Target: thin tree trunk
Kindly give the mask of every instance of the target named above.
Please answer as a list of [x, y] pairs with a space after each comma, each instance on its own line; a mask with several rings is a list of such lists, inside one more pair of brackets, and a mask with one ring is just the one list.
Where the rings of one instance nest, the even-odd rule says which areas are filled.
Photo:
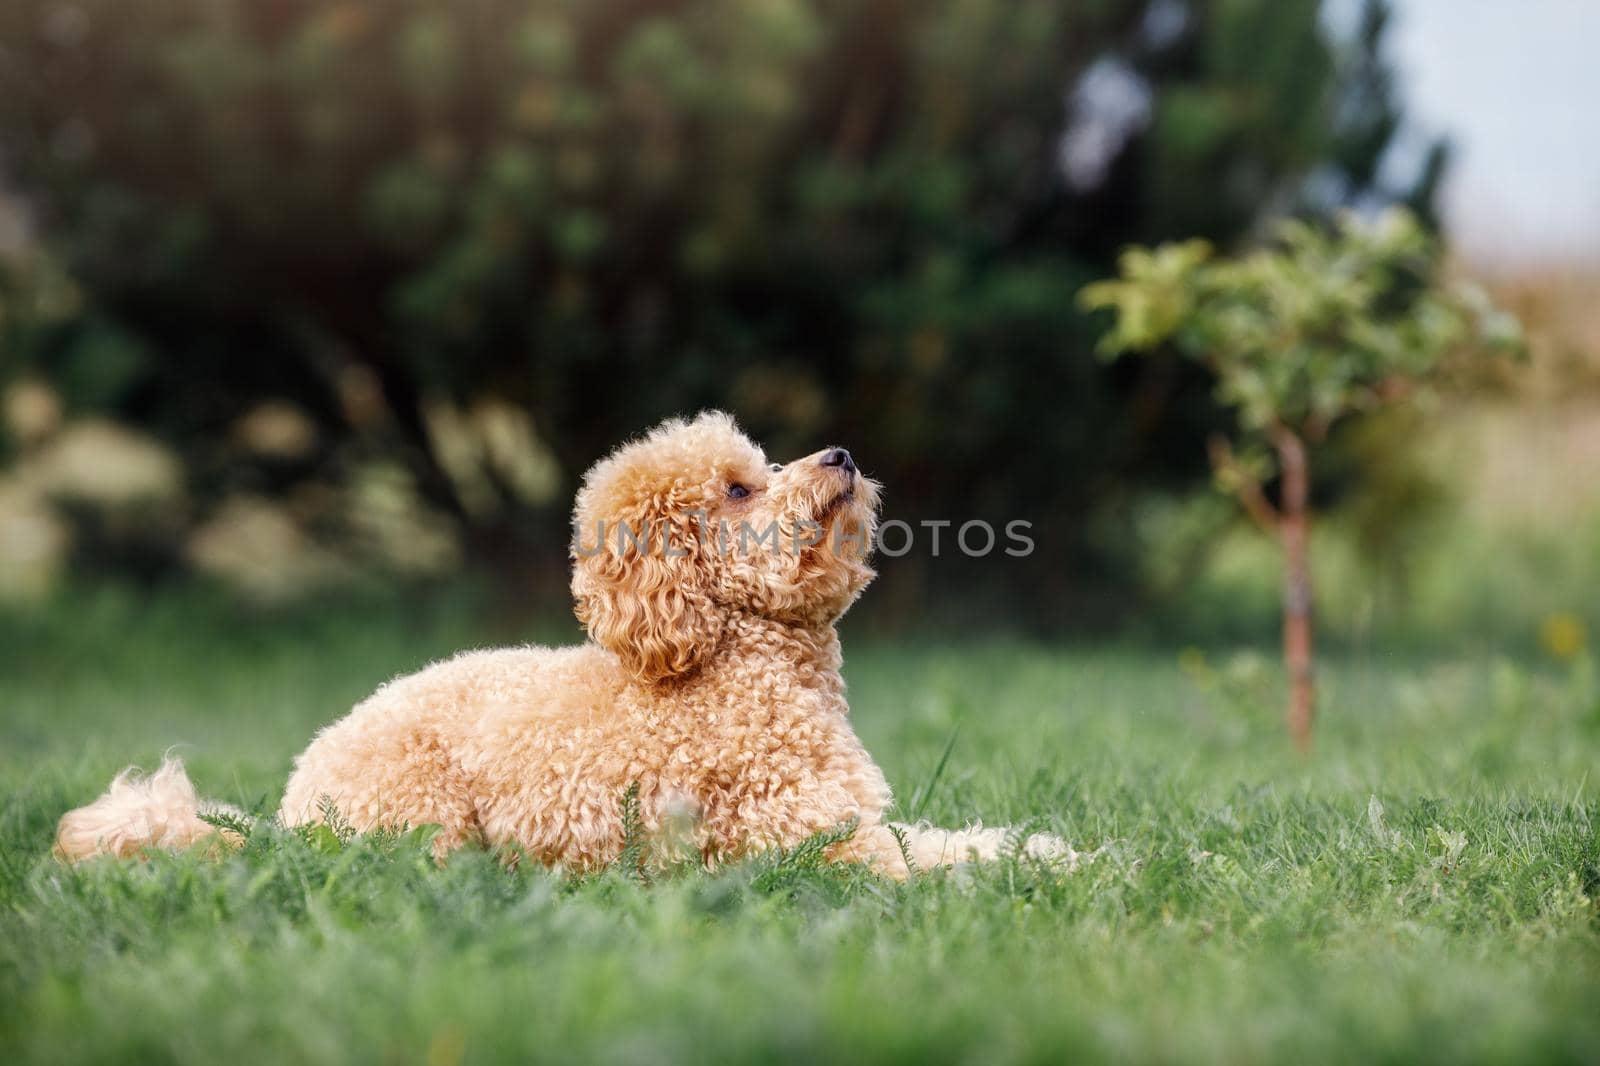
[[1287, 724], [1292, 741], [1302, 752], [1310, 749], [1315, 700], [1313, 666], [1313, 600], [1308, 551], [1308, 516], [1309, 478], [1305, 448], [1298, 434], [1281, 426], [1272, 435], [1279, 458], [1282, 491], [1278, 527], [1285, 558], [1283, 633], [1284, 658], [1289, 680]]

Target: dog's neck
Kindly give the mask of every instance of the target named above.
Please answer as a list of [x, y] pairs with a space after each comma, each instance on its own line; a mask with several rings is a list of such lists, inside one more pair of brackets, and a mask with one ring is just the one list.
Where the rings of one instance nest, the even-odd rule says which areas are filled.
[[834, 625], [787, 622], [745, 612], [734, 612], [725, 626], [719, 650], [719, 658], [756, 657], [768, 662], [781, 661], [800, 669], [838, 674], [842, 661], [840, 642]]
[[701, 693], [713, 701], [724, 700], [729, 692], [740, 693], [753, 704], [781, 701], [828, 705], [842, 713], [846, 710], [841, 672], [842, 656], [838, 636], [832, 625], [802, 625], [736, 611], [727, 620], [716, 650], [695, 671], [675, 681], [681, 698], [692, 704]]

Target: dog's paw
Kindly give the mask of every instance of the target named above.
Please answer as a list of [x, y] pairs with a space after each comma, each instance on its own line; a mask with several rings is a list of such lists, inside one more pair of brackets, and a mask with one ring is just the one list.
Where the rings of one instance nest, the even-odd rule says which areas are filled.
[[1020, 853], [1023, 857], [1071, 869], [1077, 865], [1080, 855], [1072, 847], [1059, 837], [1050, 833], [1039, 833], [1028, 836], [1023, 843]]

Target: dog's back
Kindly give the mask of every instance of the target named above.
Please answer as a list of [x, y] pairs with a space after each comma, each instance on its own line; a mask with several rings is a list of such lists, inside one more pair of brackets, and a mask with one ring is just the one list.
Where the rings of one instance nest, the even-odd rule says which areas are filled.
[[566, 732], [612, 705], [623, 680], [614, 656], [591, 644], [559, 649], [529, 646], [465, 653], [388, 683], [343, 718], [322, 730], [297, 760], [285, 792], [280, 818], [289, 825], [318, 820], [329, 802], [354, 829], [427, 824], [443, 827], [435, 846], [442, 853], [464, 843], [482, 840], [479, 807], [485, 792], [477, 783], [484, 753], [514, 747], [530, 733]]

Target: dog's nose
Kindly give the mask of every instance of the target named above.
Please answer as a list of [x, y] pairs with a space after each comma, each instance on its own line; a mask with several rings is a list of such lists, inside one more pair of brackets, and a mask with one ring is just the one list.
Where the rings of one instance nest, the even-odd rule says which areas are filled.
[[851, 474], [857, 472], [853, 459], [848, 450], [841, 448], [831, 448], [822, 454], [820, 461], [822, 466], [840, 468], [844, 473]]

